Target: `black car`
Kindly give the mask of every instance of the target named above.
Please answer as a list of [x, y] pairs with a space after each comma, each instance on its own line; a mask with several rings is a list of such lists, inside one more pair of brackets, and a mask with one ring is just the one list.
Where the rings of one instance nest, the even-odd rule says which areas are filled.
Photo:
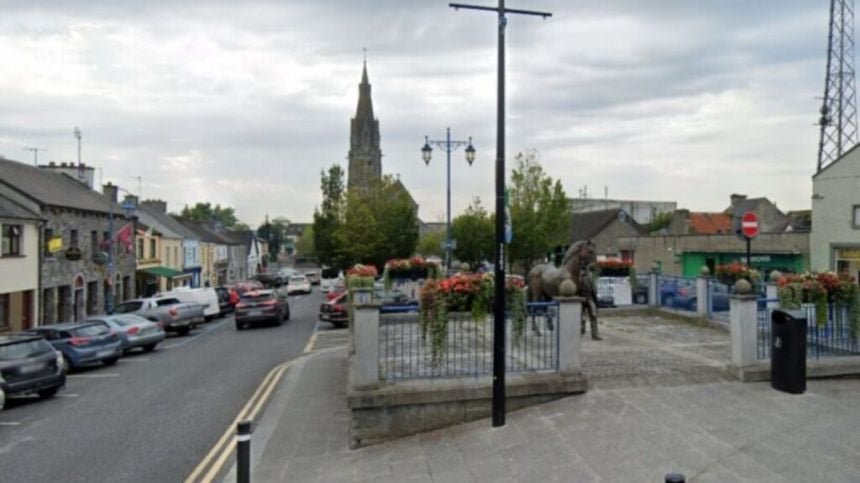
[[64, 387], [66, 380], [66, 371], [63, 365], [62, 355], [40, 336], [21, 334], [0, 336], [0, 390], [6, 395], [14, 395], [37, 394], [44, 399], [54, 396], [60, 388]]
[[287, 279], [284, 277], [276, 273], [260, 273], [254, 276], [250, 279], [260, 282], [266, 288], [276, 288], [281, 287], [287, 284]]
[[238, 331], [258, 322], [273, 322], [277, 325], [281, 325], [290, 318], [290, 309], [286, 290], [256, 290], [242, 294], [236, 307], [235, 318], [235, 326]]

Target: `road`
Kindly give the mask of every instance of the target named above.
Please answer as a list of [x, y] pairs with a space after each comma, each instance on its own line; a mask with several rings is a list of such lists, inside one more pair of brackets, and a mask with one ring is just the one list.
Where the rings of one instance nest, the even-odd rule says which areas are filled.
[[129, 354], [113, 367], [98, 367], [70, 375], [66, 387], [54, 399], [42, 401], [37, 398], [11, 399], [0, 413], [0, 480], [14, 482], [48, 481], [81, 482], [183, 481], [222, 435], [272, 368], [301, 354], [316, 325], [318, 307], [323, 297], [316, 289], [311, 296], [290, 296], [292, 319], [281, 327], [261, 327], [239, 332], [235, 330], [232, 316], [205, 324], [186, 337], [170, 337], [152, 354]]

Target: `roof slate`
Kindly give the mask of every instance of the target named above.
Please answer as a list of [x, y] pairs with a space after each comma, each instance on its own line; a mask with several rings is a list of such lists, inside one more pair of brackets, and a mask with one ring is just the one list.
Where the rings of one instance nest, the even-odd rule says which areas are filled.
[[[105, 197], [69, 176], [4, 158], [0, 158], [0, 181], [33, 199], [43, 205], [74, 209], [109, 214], [111, 203]], [[119, 204], [114, 203], [114, 214], [122, 217], [123, 209]]]
[[20, 219], [27, 220], [41, 220], [42, 218], [37, 214], [24, 207], [12, 200], [6, 197], [0, 196], [0, 218]]
[[[611, 223], [619, 218], [619, 212], [625, 211], [620, 209], [605, 210], [577, 213], [573, 214], [571, 218], [571, 242], [594, 238]], [[642, 235], [647, 235], [646, 231], [628, 214], [625, 221]]]

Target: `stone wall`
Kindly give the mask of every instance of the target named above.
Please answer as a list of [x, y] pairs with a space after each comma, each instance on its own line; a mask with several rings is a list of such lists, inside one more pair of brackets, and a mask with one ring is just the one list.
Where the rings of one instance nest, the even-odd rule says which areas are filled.
[[596, 236], [593, 239], [596, 245], [598, 255], [605, 255], [611, 257], [618, 257], [621, 250], [628, 250], [629, 248], [619, 241], [627, 237], [634, 237], [641, 234], [628, 223], [615, 219]]

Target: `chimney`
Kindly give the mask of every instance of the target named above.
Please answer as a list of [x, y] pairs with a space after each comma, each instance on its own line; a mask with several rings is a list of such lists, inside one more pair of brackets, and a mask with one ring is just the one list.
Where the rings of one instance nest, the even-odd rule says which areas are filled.
[[731, 205], [734, 206], [739, 202], [743, 201], [747, 199], [747, 195], [739, 194], [731, 194], [730, 197]]
[[167, 214], [167, 202], [163, 200], [157, 199], [159, 200], [146, 200], [142, 202], [143, 205], [150, 207], [156, 210], [160, 213]]
[[117, 202], [118, 198], [118, 187], [114, 185], [113, 186], [110, 182], [104, 185], [103, 184], [103, 189], [102, 194], [110, 200], [115, 203]]

